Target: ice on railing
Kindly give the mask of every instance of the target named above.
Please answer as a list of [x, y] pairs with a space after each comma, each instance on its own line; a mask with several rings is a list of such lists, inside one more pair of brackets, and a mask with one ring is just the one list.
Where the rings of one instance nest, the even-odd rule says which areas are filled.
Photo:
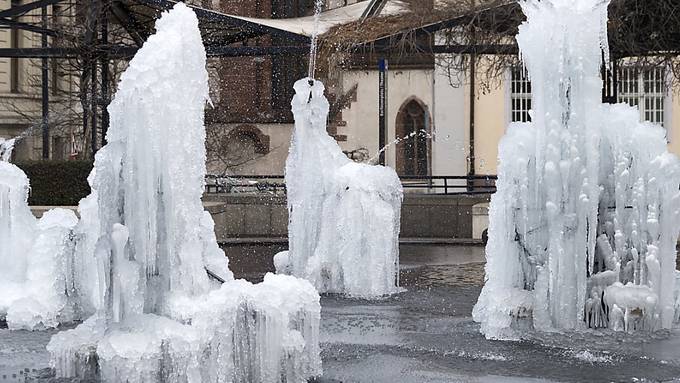
[[527, 329], [554, 331], [604, 327], [627, 331], [669, 328], [678, 318], [676, 288], [676, 245], [680, 228], [680, 160], [667, 152], [665, 132], [660, 126], [639, 122], [639, 111], [626, 105], [603, 105], [601, 99], [602, 81], [600, 77], [603, 52], [608, 53], [606, 28], [608, 1], [592, 0], [531, 0], [520, 3], [528, 19], [520, 27], [517, 39], [532, 85], [532, 123], [512, 124], [500, 144], [498, 190], [491, 200], [486, 272], [487, 280], [473, 312], [474, 319], [481, 323], [481, 331], [489, 338], [518, 338]]
[[326, 128], [329, 105], [325, 97], [323, 84], [317, 80], [303, 79], [294, 84], [296, 93], [292, 105], [296, 124], [286, 165], [286, 180], [289, 216], [289, 251], [277, 254], [275, 261], [277, 272], [290, 274], [310, 280], [320, 292], [337, 293], [366, 298], [377, 297], [397, 292], [399, 263], [398, 242], [401, 203], [403, 194], [402, 187], [396, 172], [391, 168], [354, 163], [345, 156], [333, 138], [328, 135]]
[[[206, 58], [196, 16], [186, 5], [179, 3], [156, 23], [156, 31], [138, 52], [123, 75], [115, 98], [110, 106], [111, 124], [107, 137], [108, 144], [98, 152], [90, 182], [94, 193], [80, 203], [81, 220], [73, 230], [76, 241], [74, 253], [84, 261], [75, 268], [79, 270], [78, 287], [88, 292], [80, 297], [96, 314], [75, 329], [56, 334], [48, 345], [57, 377], [114, 382], [302, 382], [321, 373], [318, 329], [320, 317], [319, 295], [308, 281], [287, 276], [267, 275], [263, 283], [256, 285], [233, 278], [224, 253], [217, 244], [212, 217], [201, 204], [205, 170], [205, 149], [204, 108], [207, 98]], [[226, 283], [212, 282], [206, 270]]]

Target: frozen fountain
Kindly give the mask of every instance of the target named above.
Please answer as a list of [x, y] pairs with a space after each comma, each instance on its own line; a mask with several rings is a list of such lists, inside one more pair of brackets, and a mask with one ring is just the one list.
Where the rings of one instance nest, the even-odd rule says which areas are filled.
[[58, 377], [102, 380], [108, 382], [302, 382], [321, 373], [318, 339], [320, 312], [319, 295], [309, 282], [289, 276], [266, 275], [263, 283], [256, 285], [234, 279], [227, 266], [227, 259], [217, 244], [211, 216], [203, 208], [201, 201], [205, 176], [204, 109], [208, 96], [206, 57], [195, 14], [181, 2], [164, 15], [156, 23], [156, 32], [137, 53], [122, 76], [116, 96], [109, 108], [112, 123], [107, 135], [108, 144], [97, 153], [94, 169], [89, 179], [93, 193], [80, 203], [80, 221], [73, 225], [71, 253], [74, 289], [80, 292], [81, 303], [74, 309], [95, 313], [77, 328], [56, 334], [47, 346]]
[[344, 294], [351, 297], [373, 298], [397, 292], [399, 263], [398, 244], [402, 190], [399, 178], [392, 168], [354, 163], [345, 156], [333, 138], [327, 134], [326, 127], [329, 104], [325, 97], [323, 84], [317, 80], [303, 79], [294, 84], [296, 93], [292, 103], [295, 125], [285, 175], [287, 190], [289, 218], [289, 251], [277, 254], [274, 259], [277, 272], [290, 274], [310, 280], [320, 292]]
[[0, 224], [0, 292], [0, 318], [4, 319], [10, 329], [37, 330], [56, 327], [61, 323], [69, 323], [80, 318], [80, 312], [76, 309], [78, 298], [74, 290], [69, 288], [69, 260], [72, 242], [69, 236], [78, 219], [72, 211], [64, 209], [54, 209], [46, 213], [38, 221], [32, 214], [27, 203], [29, 188], [29, 180], [23, 171], [9, 162], [15, 139], [10, 140], [0, 140]]
[[680, 227], [680, 160], [666, 151], [666, 137], [662, 126], [639, 122], [639, 111], [626, 105], [604, 105], [601, 101], [602, 82], [600, 72], [604, 52], [607, 63], [607, 0], [528, 0], [519, 2], [528, 20], [520, 26], [517, 39], [533, 88], [532, 122], [511, 124], [500, 145], [498, 192], [492, 197], [486, 270], [487, 280], [472, 314], [487, 338], [520, 338], [524, 330], [555, 331], [576, 331], [588, 328], [606, 328], [629, 331], [650, 331], [672, 327], [680, 312], [676, 286], [676, 244]]
[[355, 163], [348, 159], [336, 142], [327, 132], [326, 125], [330, 106], [324, 95], [324, 84], [313, 79], [316, 67], [319, 21], [324, 1], [315, 0], [314, 27], [311, 40], [308, 78], [300, 80], [294, 85], [295, 93], [292, 103], [295, 125], [285, 171], [289, 220], [288, 228], [289, 250], [275, 255], [274, 260], [277, 273], [288, 274], [307, 279], [322, 293], [333, 293], [362, 298], [375, 298], [399, 292], [399, 255], [398, 242], [403, 191], [398, 175], [391, 168]]

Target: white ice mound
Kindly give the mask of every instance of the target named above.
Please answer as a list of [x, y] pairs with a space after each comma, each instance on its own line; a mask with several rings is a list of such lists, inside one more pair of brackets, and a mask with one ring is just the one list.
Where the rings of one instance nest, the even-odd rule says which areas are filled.
[[286, 164], [286, 180], [289, 216], [289, 251], [276, 255], [275, 264], [278, 273], [287, 273], [310, 280], [320, 292], [345, 294], [354, 297], [373, 298], [398, 292], [398, 272], [399, 268], [398, 239], [400, 224], [400, 211], [403, 194], [401, 183], [395, 171], [391, 168], [354, 163], [345, 156], [333, 138], [327, 134], [326, 126], [329, 104], [325, 97], [323, 84], [317, 80], [302, 79], [295, 84], [296, 94], [292, 102], [295, 124], [290, 151]]
[[679, 316], [676, 292], [676, 245], [680, 228], [680, 160], [666, 151], [667, 142], [663, 128], [649, 123], [639, 123], [639, 111], [625, 105], [603, 105], [601, 101], [602, 82], [600, 75], [603, 53], [608, 54], [606, 23], [608, 0], [530, 0], [520, 3], [528, 19], [521, 26], [517, 38], [525, 65], [532, 82], [533, 98], [532, 123], [512, 124], [500, 144], [498, 190], [491, 200], [486, 272], [487, 280], [473, 312], [474, 319], [481, 323], [481, 331], [489, 338], [519, 338], [524, 330], [558, 331], [605, 327], [625, 331], [668, 329]]
[[[82, 300], [97, 313], [75, 329], [55, 335], [48, 346], [58, 377], [115, 382], [300, 382], [321, 374], [318, 333], [320, 314], [319, 295], [309, 282], [291, 277], [270, 275], [259, 286], [233, 279], [224, 254], [217, 244], [212, 219], [201, 204], [205, 169], [204, 106], [208, 96], [205, 52], [194, 13], [185, 4], [179, 3], [170, 12], [164, 13], [156, 25], [157, 32], [141, 48], [122, 77], [115, 99], [110, 106], [111, 125], [107, 138], [109, 143], [97, 153], [94, 170], [90, 178], [94, 193], [81, 202], [81, 220], [74, 230], [77, 241], [74, 252], [81, 260], [79, 286], [89, 286]], [[226, 282], [221, 285], [209, 278], [206, 268], [216, 278]]]
[[307, 281], [287, 276], [267, 274], [263, 283], [254, 285], [239, 279], [224, 284], [222, 288], [197, 298], [193, 303], [190, 324], [151, 314], [133, 315], [129, 324], [120, 324], [107, 328], [104, 320], [95, 316], [75, 329], [63, 332], [54, 336], [48, 347], [59, 376], [109, 382], [236, 382], [249, 383], [306, 382], [308, 378], [322, 374], [318, 346], [320, 311], [319, 296]]
[[71, 284], [73, 267], [72, 250], [73, 244], [72, 229], [78, 221], [72, 210], [56, 209], [46, 212], [39, 221], [32, 215], [27, 202], [29, 182], [24, 172], [14, 165], [0, 160], [0, 244], [0, 317], [5, 319], [10, 329], [38, 330], [55, 327], [61, 323], [68, 323], [81, 318], [76, 308], [78, 297]]
[[30, 211], [27, 201], [29, 188], [29, 181], [25, 174], [22, 170], [8, 162], [0, 161], [0, 245], [0, 286], [0, 317], [4, 317], [9, 307], [16, 299], [24, 296], [24, 285], [26, 280], [27, 266], [27, 255], [30, 251], [37, 233], [37, 221]]

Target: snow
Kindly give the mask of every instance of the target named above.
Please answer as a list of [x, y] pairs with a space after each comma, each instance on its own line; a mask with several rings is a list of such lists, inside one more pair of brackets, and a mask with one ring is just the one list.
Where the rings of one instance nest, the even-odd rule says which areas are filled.
[[[319, 294], [309, 282], [289, 276], [267, 275], [263, 283], [256, 285], [234, 279], [215, 237], [213, 219], [203, 208], [201, 201], [205, 171], [205, 148], [204, 107], [208, 97], [206, 59], [196, 16], [186, 5], [179, 3], [170, 12], [164, 13], [156, 24], [157, 31], [138, 52], [121, 78], [118, 91], [109, 109], [112, 123], [107, 135], [108, 144], [97, 153], [94, 169], [89, 179], [93, 192], [80, 203], [81, 220], [55, 219], [63, 225], [68, 222], [75, 243], [70, 247], [74, 260], [74, 285], [81, 302], [74, 307], [92, 316], [76, 328], [54, 335], [48, 346], [57, 377], [86, 379], [110, 382], [200, 382], [213, 381], [304, 382], [321, 373], [318, 327], [320, 318]], [[209, 277], [206, 269], [225, 282], [221, 285]], [[60, 283], [61, 274], [47, 282]]]
[[511, 124], [499, 147], [499, 167], [498, 192], [492, 197], [486, 267], [487, 281], [472, 314], [487, 338], [518, 339], [526, 330], [555, 331], [573, 331], [603, 327], [627, 331], [669, 329], [679, 317], [676, 290], [676, 244], [680, 227], [680, 160], [666, 151], [666, 137], [662, 127], [646, 122], [640, 124], [638, 111], [626, 105], [602, 105], [601, 100], [602, 82], [600, 72], [604, 52], [608, 53], [606, 30], [608, 1], [590, 0], [532, 0], [520, 3], [528, 20], [521, 25], [517, 38], [525, 66], [532, 82], [532, 123]]
[[398, 292], [398, 241], [401, 203], [403, 196], [402, 186], [396, 172], [391, 168], [354, 163], [345, 156], [333, 138], [326, 133], [326, 126], [329, 104], [325, 97], [323, 84], [317, 80], [303, 79], [295, 84], [296, 93], [292, 105], [296, 122], [285, 172], [289, 215], [289, 251], [276, 255], [274, 262], [278, 273], [286, 273], [307, 279], [321, 292], [343, 294], [354, 297], [373, 298]]

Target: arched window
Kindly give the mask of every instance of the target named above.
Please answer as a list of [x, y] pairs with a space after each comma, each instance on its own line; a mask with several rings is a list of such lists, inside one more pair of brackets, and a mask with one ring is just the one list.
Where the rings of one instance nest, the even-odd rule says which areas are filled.
[[397, 138], [402, 140], [396, 146], [396, 161], [397, 173], [401, 176], [425, 176], [429, 174], [429, 149], [428, 145], [429, 127], [429, 117], [427, 112], [421, 103], [416, 100], [411, 100], [403, 105], [397, 115], [396, 130]]

